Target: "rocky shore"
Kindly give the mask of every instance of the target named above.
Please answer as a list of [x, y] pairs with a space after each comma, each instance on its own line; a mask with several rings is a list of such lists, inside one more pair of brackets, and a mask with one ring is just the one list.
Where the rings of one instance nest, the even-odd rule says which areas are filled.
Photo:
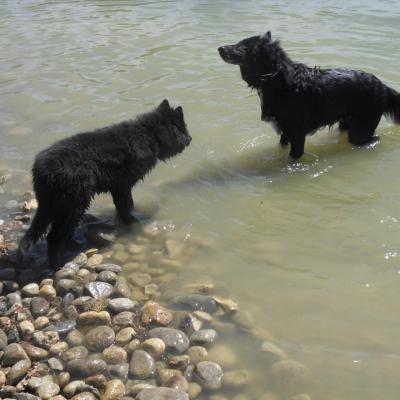
[[[231, 299], [216, 294], [216, 284], [208, 282], [193, 282], [163, 296], [161, 285], [173, 271], [184, 267], [184, 262], [175, 260], [181, 250], [172, 238], [162, 238], [162, 245], [169, 257], [160, 254], [159, 260], [143, 270], [143, 248], [155, 246], [151, 241], [159, 242], [160, 225], [150, 223], [144, 227], [145, 240], [127, 245], [117, 244], [101, 253], [96, 247], [80, 253], [54, 274], [29, 268], [21, 270], [7, 260], [7, 252], [11, 247], [10, 232], [14, 232], [19, 215], [13, 215], [13, 221], [4, 221], [3, 226], [12, 227], [3, 234], [3, 252], [6, 256], [0, 266], [0, 399], [34, 400], [38, 399], [109, 400], [185, 400], [192, 399], [225, 400], [309, 400], [310, 374], [305, 366], [288, 358], [285, 352], [258, 330], [250, 315], [243, 310]], [[263, 370], [244, 367], [237, 350], [242, 339], [253, 341], [262, 360]], [[28, 222], [35, 205], [33, 199], [26, 199], [23, 212]], [[135, 256], [129, 261], [124, 254], [126, 249]]]

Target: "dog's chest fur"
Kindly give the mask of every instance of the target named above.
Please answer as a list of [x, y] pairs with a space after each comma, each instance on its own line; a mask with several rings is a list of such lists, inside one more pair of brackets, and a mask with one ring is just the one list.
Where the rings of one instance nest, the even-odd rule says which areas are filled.
[[262, 112], [261, 119], [266, 122], [270, 123], [277, 134], [281, 134], [282, 130], [278, 122], [274, 116], [272, 114], [271, 109], [271, 105], [268, 104], [268, 101], [265, 101], [265, 97], [261, 88], [257, 88], [258, 95], [260, 99], [260, 103]]

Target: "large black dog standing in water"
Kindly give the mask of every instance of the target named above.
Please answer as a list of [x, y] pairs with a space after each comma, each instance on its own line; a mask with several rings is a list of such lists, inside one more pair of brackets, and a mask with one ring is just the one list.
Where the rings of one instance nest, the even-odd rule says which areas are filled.
[[65, 243], [72, 235], [84, 213], [88, 209], [95, 194], [110, 192], [119, 216], [123, 222], [130, 223], [135, 219], [131, 214], [133, 203], [131, 192], [132, 187], [154, 167], [158, 160], [164, 161], [181, 152], [189, 145], [191, 138], [186, 127], [182, 107], [171, 108], [166, 99], [154, 110], [139, 116], [133, 121], [127, 121], [91, 132], [83, 133], [61, 140], [38, 154], [33, 165], [33, 184], [38, 203], [38, 208], [30, 227], [21, 241], [19, 248], [21, 258], [46, 232], [50, 225], [50, 230], [47, 236], [49, 265], [58, 268], [65, 247]]
[[355, 145], [364, 145], [376, 140], [374, 133], [383, 113], [388, 116], [396, 123], [400, 125], [400, 94], [393, 89], [385, 85], [373, 75], [365, 72], [341, 68], [329, 69], [311, 68], [301, 63], [293, 62], [281, 47], [279, 41], [272, 40], [271, 33], [245, 39], [236, 44], [223, 46], [218, 49], [220, 55], [225, 62], [239, 66], [242, 77], [252, 89], [257, 89], [261, 102], [262, 120], [271, 122], [281, 136], [280, 143], [284, 145], [291, 144], [290, 155], [294, 158], [300, 157], [304, 152], [304, 144], [306, 135], [314, 133], [318, 128], [339, 122], [339, 129], [348, 131], [349, 141]]

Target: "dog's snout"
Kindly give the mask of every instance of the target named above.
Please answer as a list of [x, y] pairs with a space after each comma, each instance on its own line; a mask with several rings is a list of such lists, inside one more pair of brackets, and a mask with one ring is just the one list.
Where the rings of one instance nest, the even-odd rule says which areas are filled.
[[225, 50], [225, 46], [222, 46], [218, 48], [219, 53], [222, 54], [223, 54]]

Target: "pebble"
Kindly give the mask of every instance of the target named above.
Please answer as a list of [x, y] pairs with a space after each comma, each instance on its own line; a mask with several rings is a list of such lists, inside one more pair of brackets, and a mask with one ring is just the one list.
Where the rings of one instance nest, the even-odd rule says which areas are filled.
[[189, 400], [188, 396], [185, 392], [175, 389], [161, 387], [159, 388], [151, 388], [145, 389], [140, 392], [139, 393], [136, 398], [138, 400]]
[[139, 379], [145, 379], [150, 377], [154, 375], [155, 371], [155, 363], [153, 358], [150, 354], [143, 350], [135, 350], [133, 353], [131, 358], [129, 370], [132, 375]]
[[65, 395], [65, 396], [69, 398], [75, 395], [76, 392], [80, 389], [84, 389], [86, 385], [86, 384], [84, 381], [80, 380], [74, 380], [69, 383], [63, 388], [63, 392]]
[[202, 361], [206, 361], [208, 353], [206, 348], [205, 348], [201, 346], [192, 346], [187, 350], [187, 354], [189, 355], [191, 363], [195, 364], [195, 365]]
[[117, 379], [115, 379], [107, 382], [104, 393], [102, 396], [102, 400], [118, 400], [120, 399], [124, 396], [125, 392], [125, 387], [122, 381]]
[[123, 346], [127, 344], [135, 337], [136, 333], [132, 327], [125, 327], [127, 328], [122, 328], [116, 335], [115, 340], [117, 345]]
[[127, 363], [123, 363], [119, 364], [107, 365], [107, 371], [109, 375], [111, 378], [115, 378], [123, 380], [124, 382], [127, 380], [129, 372], [129, 364]]
[[76, 264], [80, 267], [86, 264], [88, 259], [87, 260], [87, 255], [84, 253], [80, 253], [71, 261]]
[[107, 363], [112, 364], [119, 364], [127, 361], [127, 353], [123, 348], [118, 346], [112, 345], [112, 346], [105, 348], [102, 353], [104, 359]]
[[34, 324], [31, 321], [27, 320], [23, 320], [19, 325], [19, 329], [23, 338], [26, 340], [29, 340], [34, 332], [35, 330]]
[[89, 392], [82, 392], [72, 397], [71, 400], [97, 400], [98, 398], [93, 393]]
[[108, 283], [104, 282], [90, 282], [84, 285], [86, 290], [93, 298], [98, 299], [103, 298], [107, 298], [112, 294], [113, 290], [113, 286]]
[[229, 371], [225, 372], [223, 376], [222, 383], [224, 387], [232, 389], [239, 389], [251, 383], [252, 377], [249, 371], [248, 370], [240, 369], [242, 370], [237, 370]]
[[[29, 393], [16, 393], [14, 399], [17, 400], [40, 400], [40, 397], [34, 395]], [[59, 400], [54, 397], [53, 396], [52, 400]]]
[[48, 359], [48, 364], [50, 368], [54, 371], [60, 372], [64, 370], [64, 367], [62, 363], [59, 359], [55, 357], [52, 357]]
[[48, 350], [50, 349], [51, 345], [55, 344], [55, 343], [59, 342], [59, 336], [58, 332], [54, 331], [42, 332], [44, 331], [35, 331], [33, 335], [33, 342], [40, 347], [42, 347]]
[[209, 313], [213, 313], [217, 311], [217, 305], [214, 299], [210, 296], [203, 295], [197, 294], [191, 294], [189, 295], [184, 295], [178, 296], [173, 299], [173, 302], [178, 305], [182, 305], [188, 307], [193, 310], [197, 310], [204, 311]]
[[101, 264], [102, 264], [103, 260], [103, 255], [99, 254], [94, 254], [87, 260], [86, 267], [88, 268], [92, 268], [97, 266]]
[[133, 285], [142, 287], [152, 282], [151, 274], [150, 276], [148, 273], [136, 272], [129, 275], [128, 279]]
[[27, 354], [20, 344], [15, 343], [11, 343], [5, 347], [2, 362], [3, 367], [7, 367], [12, 366], [16, 363], [21, 360], [29, 360], [29, 358]]
[[0, 330], [0, 351], [1, 351], [7, 346], [8, 342], [6, 333], [1, 329]]
[[89, 350], [94, 351], [103, 351], [107, 347], [113, 344], [115, 340], [115, 334], [113, 330], [108, 326], [103, 325], [92, 329], [87, 332], [85, 336], [85, 341], [87, 345]]
[[284, 360], [274, 363], [270, 368], [270, 373], [272, 380], [279, 390], [287, 394], [293, 394], [302, 393], [306, 391], [310, 384], [310, 373], [307, 367], [300, 363], [293, 360]]
[[157, 338], [151, 338], [144, 341], [141, 346], [143, 350], [144, 350], [150, 353], [155, 359], [159, 359], [161, 356], [165, 351], [166, 347], [165, 343], [161, 339]]
[[4, 372], [5, 371], [0, 370], [0, 387], [4, 386], [6, 382], [6, 376]]
[[173, 317], [171, 312], [159, 304], [152, 301], [148, 301], [142, 308], [141, 320], [144, 324], [148, 325], [155, 324], [159, 325], [166, 326], [171, 322]]
[[203, 388], [212, 391], [217, 390], [221, 387], [221, 383], [223, 375], [223, 371], [221, 367], [217, 363], [210, 361], [201, 361], [196, 365], [196, 369], [195, 373], [196, 377]]
[[124, 277], [118, 277], [114, 287], [114, 295], [123, 297], [127, 298], [131, 298], [132, 294], [132, 291]]
[[54, 331], [60, 333], [58, 334], [62, 336], [67, 334], [76, 328], [76, 321], [74, 320], [66, 320], [64, 321], [59, 321], [52, 323], [44, 329], [44, 332], [50, 331]]
[[87, 349], [83, 346], [79, 345], [79, 346], [72, 347], [63, 353], [62, 358], [65, 362], [67, 362], [78, 359], [85, 359], [88, 355], [89, 354]]
[[56, 297], [57, 293], [55, 288], [51, 285], [44, 285], [40, 288], [39, 293], [39, 295], [43, 297], [51, 299]]
[[32, 283], [25, 285], [21, 290], [23, 295], [27, 297], [31, 297], [35, 296], [39, 294], [39, 285], [36, 283]]
[[170, 351], [178, 353], [182, 353], [188, 349], [190, 344], [189, 340], [185, 334], [181, 331], [176, 329], [170, 328], [154, 328], [149, 331], [149, 337], [154, 338], [159, 338], [164, 341], [165, 344], [168, 351]]
[[265, 352], [265, 354], [267, 358], [270, 362], [275, 362], [287, 358], [286, 352], [271, 342], [267, 341], [264, 341], [261, 345], [261, 349], [264, 354]]
[[114, 326], [125, 327], [134, 325], [134, 319], [135, 315], [131, 312], [127, 311], [124, 311], [114, 316], [112, 322]]
[[[119, 276], [115, 273], [111, 271], [102, 271], [98, 274], [97, 279], [99, 281], [106, 282], [112, 284], [113, 284], [117, 281], [118, 277]], [[115, 292], [115, 287], [114, 289], [114, 294]], [[124, 295], [123, 297], [125, 297]]]
[[124, 311], [128, 311], [132, 310], [137, 303], [127, 298], [114, 298], [109, 301], [109, 306], [112, 312], [117, 313], [123, 312]]
[[118, 273], [122, 272], [122, 267], [120, 266], [119, 265], [106, 263], [107, 264], [101, 264], [96, 267], [96, 271], [98, 272], [105, 271], [110, 271], [118, 274]]
[[55, 396], [60, 392], [60, 388], [57, 384], [49, 382], [42, 383], [38, 390], [38, 394], [40, 398], [46, 400], [51, 398]]
[[110, 314], [106, 311], [87, 311], [79, 315], [78, 320], [78, 324], [81, 325], [86, 325], [90, 326], [99, 325], [111, 325], [111, 319]]
[[43, 316], [48, 313], [50, 307], [49, 302], [45, 299], [41, 297], [34, 297], [31, 301], [30, 305], [30, 309], [32, 313], [32, 315], [36, 318], [40, 316]]
[[20, 342], [20, 344], [27, 354], [31, 361], [39, 361], [46, 360], [48, 357], [48, 351], [40, 347], [35, 346], [31, 344], [28, 342]]
[[48, 318], [45, 316], [41, 316], [34, 320], [34, 326], [36, 330], [40, 330], [47, 326], [50, 322]]
[[84, 341], [84, 337], [82, 333], [78, 330], [71, 330], [73, 331], [69, 332], [66, 339], [69, 345], [74, 346], [78, 346], [82, 345]]
[[20, 381], [26, 374], [30, 368], [31, 366], [31, 362], [28, 358], [28, 360], [21, 360], [14, 364], [8, 373], [7, 378], [8, 382], [10, 385], [14, 385]]
[[196, 345], [200, 345], [207, 346], [213, 343], [217, 337], [217, 332], [213, 329], [203, 329], [196, 332], [195, 332], [190, 336], [190, 340], [192, 344]]

